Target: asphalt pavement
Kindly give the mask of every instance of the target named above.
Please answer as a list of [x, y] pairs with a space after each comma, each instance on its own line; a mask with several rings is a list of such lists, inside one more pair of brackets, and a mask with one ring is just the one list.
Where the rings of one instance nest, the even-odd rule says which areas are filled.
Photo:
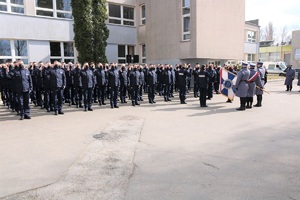
[[88, 112], [72, 107], [64, 106], [65, 116], [55, 116], [37, 108], [32, 108], [32, 119], [20, 121], [19, 117], [10, 112], [4, 107], [0, 105], [0, 198], [7, 199], [129, 199], [137, 200], [145, 199], [192, 199], [277, 199], [300, 200], [300, 95], [299, 88], [295, 86], [293, 92], [286, 92], [282, 80], [272, 80], [265, 86], [271, 95], [263, 94], [263, 107], [240, 111], [235, 110], [239, 105], [239, 98], [228, 104], [224, 96], [215, 94], [212, 100], [207, 101], [208, 108], [200, 108], [198, 99], [194, 98], [192, 93], [188, 93], [187, 105], [179, 104], [178, 93], [171, 102], [164, 102], [162, 97], [156, 97], [157, 104], [148, 104], [146, 96], [140, 106], [132, 107], [130, 103], [120, 105], [120, 109], [112, 109], [108, 106], [102, 107], [95, 105], [93, 112]]

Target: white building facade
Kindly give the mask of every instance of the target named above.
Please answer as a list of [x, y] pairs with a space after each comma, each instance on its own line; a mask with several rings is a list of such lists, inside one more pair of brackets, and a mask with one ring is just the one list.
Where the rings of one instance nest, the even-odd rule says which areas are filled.
[[[251, 44], [245, 44], [245, 0], [224, 0], [220, 1], [202, 0], [165, 0], [161, 1], [149, 0], [112, 0], [107, 2], [108, 18], [107, 25], [110, 31], [106, 53], [109, 62], [126, 63], [130, 57], [132, 62], [147, 63], [168, 63], [172, 64], [185, 62], [194, 63], [204, 63], [213, 62], [220, 65], [227, 60], [245, 60], [245, 49], [252, 54], [256, 48]], [[72, 20], [71, 0], [0, 0], [0, 22], [2, 29], [0, 33], [0, 63], [10, 60], [23, 59], [26, 63], [34, 61], [51, 61], [55, 60], [77, 62], [77, 53], [74, 47], [73, 18]]]

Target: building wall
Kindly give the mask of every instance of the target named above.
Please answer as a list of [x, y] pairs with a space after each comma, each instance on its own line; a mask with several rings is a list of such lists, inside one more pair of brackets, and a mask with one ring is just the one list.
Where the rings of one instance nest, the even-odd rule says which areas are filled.
[[[300, 69], [300, 59], [296, 59], [295, 57], [296, 49], [299, 49], [300, 49], [300, 30], [296, 30], [298, 31], [293, 31], [292, 34], [292, 43], [291, 60], [291, 64], [292, 64], [294, 68]], [[297, 50], [299, 51], [300, 51], [300, 50]]]

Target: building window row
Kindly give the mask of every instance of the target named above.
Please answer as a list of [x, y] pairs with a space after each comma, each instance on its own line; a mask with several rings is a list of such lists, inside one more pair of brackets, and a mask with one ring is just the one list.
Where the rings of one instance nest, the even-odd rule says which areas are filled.
[[250, 62], [255, 62], [256, 60], [256, 56], [255, 58], [256, 54], [247, 54], [247, 61]]
[[28, 64], [28, 50], [27, 41], [25, 40], [1, 40], [0, 38], [0, 63], [4, 63], [10, 61], [14, 61], [20, 59], [26, 64]]
[[146, 45], [144, 44], [141, 45], [142, 52], [141, 56], [142, 54], [142, 58], [140, 59], [142, 59], [142, 63], [146, 63], [147, 62], [146, 59]]
[[190, 40], [190, 0], [182, 0], [182, 14], [183, 30], [183, 40], [186, 41], [186, 40]]
[[74, 46], [73, 42], [50, 42], [50, 60], [52, 64], [55, 60], [62, 62], [66, 62], [66, 63], [70, 62], [74, 63]]
[[300, 60], [300, 49], [295, 49], [295, 60]]
[[141, 25], [145, 25], [146, 23], [146, 9], [145, 5], [141, 5]]
[[0, 0], [0, 11], [12, 13], [15, 13], [24, 14], [24, 4], [23, 0]]
[[59, 18], [63, 18], [72, 19], [72, 15], [71, 0], [35, 0], [36, 2], [36, 15], [43, 16]]
[[131, 26], [135, 26], [134, 7], [131, 7], [123, 5], [109, 3], [108, 5], [108, 9], [109, 23], [114, 24], [124, 25]]

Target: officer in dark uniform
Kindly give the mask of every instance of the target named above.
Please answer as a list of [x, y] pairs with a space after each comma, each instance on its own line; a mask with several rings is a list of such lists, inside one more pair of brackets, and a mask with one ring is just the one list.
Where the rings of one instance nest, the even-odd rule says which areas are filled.
[[195, 98], [199, 97], [199, 90], [198, 85], [199, 87], [198, 80], [198, 74], [200, 70], [200, 66], [199, 63], [196, 63], [195, 67], [193, 71], [194, 83], [194, 96]]
[[250, 75], [250, 71], [247, 69], [248, 63], [244, 62], [242, 64], [242, 69], [238, 72], [235, 85], [236, 89], [236, 91], [235, 95], [239, 97], [240, 97], [240, 107], [235, 110], [241, 111], [244, 111], [246, 107], [246, 103], [248, 92], [249, 87], [248, 84], [248, 80]]
[[[266, 81], [266, 77], [267, 73], [265, 68], [263, 67], [263, 63], [261, 62], [257, 62], [257, 71], [259, 72], [261, 80], [262, 88], [263, 88], [266, 82], [264, 81]], [[257, 103], [253, 106], [256, 107], [260, 107], [262, 106], [262, 102], [263, 96], [262, 98], [263, 92], [263, 90], [261, 90], [257, 89], [256, 91], [255, 89], [255, 93], [257, 97]]]
[[69, 106], [74, 105], [75, 105], [74, 96], [73, 78], [72, 75], [72, 64], [70, 61], [67, 66], [64, 68], [66, 76], [66, 80], [65, 97], [65, 102], [70, 104], [69, 105]]
[[139, 83], [140, 79], [140, 73], [138, 72], [137, 65], [134, 65], [132, 70], [129, 73], [129, 85], [131, 93], [131, 96], [132, 106], [139, 105], [141, 105], [138, 102]]
[[2, 66], [4, 65], [2, 64], [0, 64], [0, 93], [1, 99], [3, 103], [4, 107], [6, 104], [6, 102], [4, 90], [4, 71]]
[[60, 63], [57, 61], [55, 61], [53, 67], [53, 68], [50, 72], [50, 84], [51, 88], [52, 98], [55, 114], [55, 115], [60, 114], [64, 114], [62, 110], [63, 98], [63, 89], [65, 88], [66, 84], [66, 78], [65, 73], [63, 69], [61, 69]]
[[145, 64], [143, 68], [143, 72], [145, 77], [144, 92], [144, 93], [148, 93], [148, 89], [147, 78], [146, 78], [148, 74], [149, 70], [149, 68], [147, 64]]
[[187, 77], [188, 73], [185, 68], [181, 65], [179, 65], [178, 78], [179, 95], [180, 100], [181, 104], [186, 104], [185, 99], [186, 99], [187, 83]]
[[[93, 92], [92, 97], [94, 103], [98, 103], [97, 93], [97, 89], [98, 88], [94, 87], [92, 94]], [[89, 68], [93, 73], [94, 74], [95, 74], [96, 66], [94, 62], [91, 62]]]
[[120, 95], [121, 103], [124, 104], [122, 103], [127, 103], [126, 98], [128, 83], [128, 77], [126, 69], [125, 64], [122, 64], [120, 68], [120, 73], [119, 71], [120, 75], [119, 74], [120, 78]]
[[27, 119], [31, 119], [30, 115], [29, 96], [30, 91], [32, 88], [32, 81], [31, 76], [29, 70], [25, 69], [24, 66], [23, 61], [19, 61], [19, 67], [16, 67], [13, 74], [12, 75], [14, 80], [16, 96], [18, 100], [19, 111], [21, 116], [20, 120]]
[[143, 90], [145, 83], [145, 75], [143, 69], [144, 68], [140, 65], [138, 66], [139, 78], [139, 84], [138, 99], [140, 101], [144, 101], [142, 97], [143, 95]]
[[174, 70], [172, 65], [170, 65], [169, 68], [170, 68], [171, 76], [170, 92], [170, 93], [169, 97], [172, 98], [170, 97], [174, 98], [174, 90], [176, 82], [176, 79], [175, 70]]
[[30, 71], [32, 79], [32, 83], [33, 87], [31, 93], [31, 100], [36, 107], [37, 105], [37, 99], [36, 95], [37, 85], [37, 75], [38, 67], [36, 62], [33, 62], [30, 68]]
[[51, 99], [52, 99], [51, 94], [50, 74], [51, 70], [51, 63], [47, 61], [42, 71], [43, 80], [44, 92], [44, 107], [46, 108], [47, 112], [50, 112], [52, 110], [54, 111]]
[[218, 66], [217, 68], [216, 66], [215, 72], [215, 76], [214, 89], [216, 94], [217, 94], [221, 93], [219, 92], [220, 78], [220, 66]]
[[207, 98], [209, 101], [212, 97], [213, 99], [213, 85], [215, 81], [216, 75], [216, 73], [214, 69], [213, 70], [213, 66], [211, 63], [206, 71], [209, 73], [210, 76], [208, 86], [207, 94]]
[[79, 108], [77, 107], [83, 108], [82, 103], [82, 86], [81, 73], [81, 68], [79, 63], [76, 63], [75, 67], [72, 71], [72, 75], [74, 83], [74, 92], [76, 107]]
[[171, 78], [172, 75], [168, 64], [167, 65], [166, 63], [165, 68], [163, 72], [163, 82], [164, 94], [164, 98], [165, 102], [171, 101], [170, 96], [170, 85], [172, 81]]
[[147, 85], [148, 91], [148, 95], [149, 103], [151, 104], [156, 103], [154, 99], [155, 99], [155, 91], [156, 79], [156, 75], [155, 68], [153, 64], [151, 64], [146, 78], [148, 86]]
[[191, 80], [193, 71], [190, 64], [188, 62], [187, 65], [187, 92], [191, 91], [190, 90], [191, 84]]
[[95, 85], [95, 79], [93, 71], [89, 69], [89, 66], [87, 62], [85, 62], [83, 66], [83, 68], [81, 72], [82, 86], [83, 90], [84, 102], [84, 107], [85, 111], [93, 111], [92, 107], [93, 99], [92, 94], [93, 96], [93, 92]]
[[117, 104], [118, 94], [118, 89], [120, 85], [119, 73], [114, 64], [111, 64], [110, 66], [110, 70], [108, 72], [108, 85], [110, 92], [110, 104], [112, 109], [115, 108], [119, 108]]
[[100, 106], [102, 105], [106, 105], [105, 102], [106, 87], [107, 83], [107, 79], [105, 70], [102, 64], [100, 63], [99, 62], [98, 67], [95, 71], [96, 82], [97, 92], [98, 102]]
[[159, 96], [161, 96], [163, 92], [163, 82], [162, 84], [163, 78], [162, 79], [163, 73], [163, 66], [160, 64], [158, 64], [156, 72], [157, 76], [157, 91], [159, 94]]
[[42, 73], [44, 66], [43, 62], [39, 62], [38, 70], [35, 71], [36, 75], [36, 83], [37, 81], [36, 90], [36, 97], [37, 105], [41, 107], [42, 108], [44, 108], [43, 97], [44, 92], [43, 83], [43, 75]]
[[210, 76], [208, 72], [205, 69], [205, 65], [202, 65], [200, 70], [197, 71], [197, 81], [196, 81], [198, 85], [197, 87], [198, 87], [200, 94], [200, 99], [199, 97], [200, 103], [200, 107], [207, 107], [206, 102], [206, 97], [208, 86]]

